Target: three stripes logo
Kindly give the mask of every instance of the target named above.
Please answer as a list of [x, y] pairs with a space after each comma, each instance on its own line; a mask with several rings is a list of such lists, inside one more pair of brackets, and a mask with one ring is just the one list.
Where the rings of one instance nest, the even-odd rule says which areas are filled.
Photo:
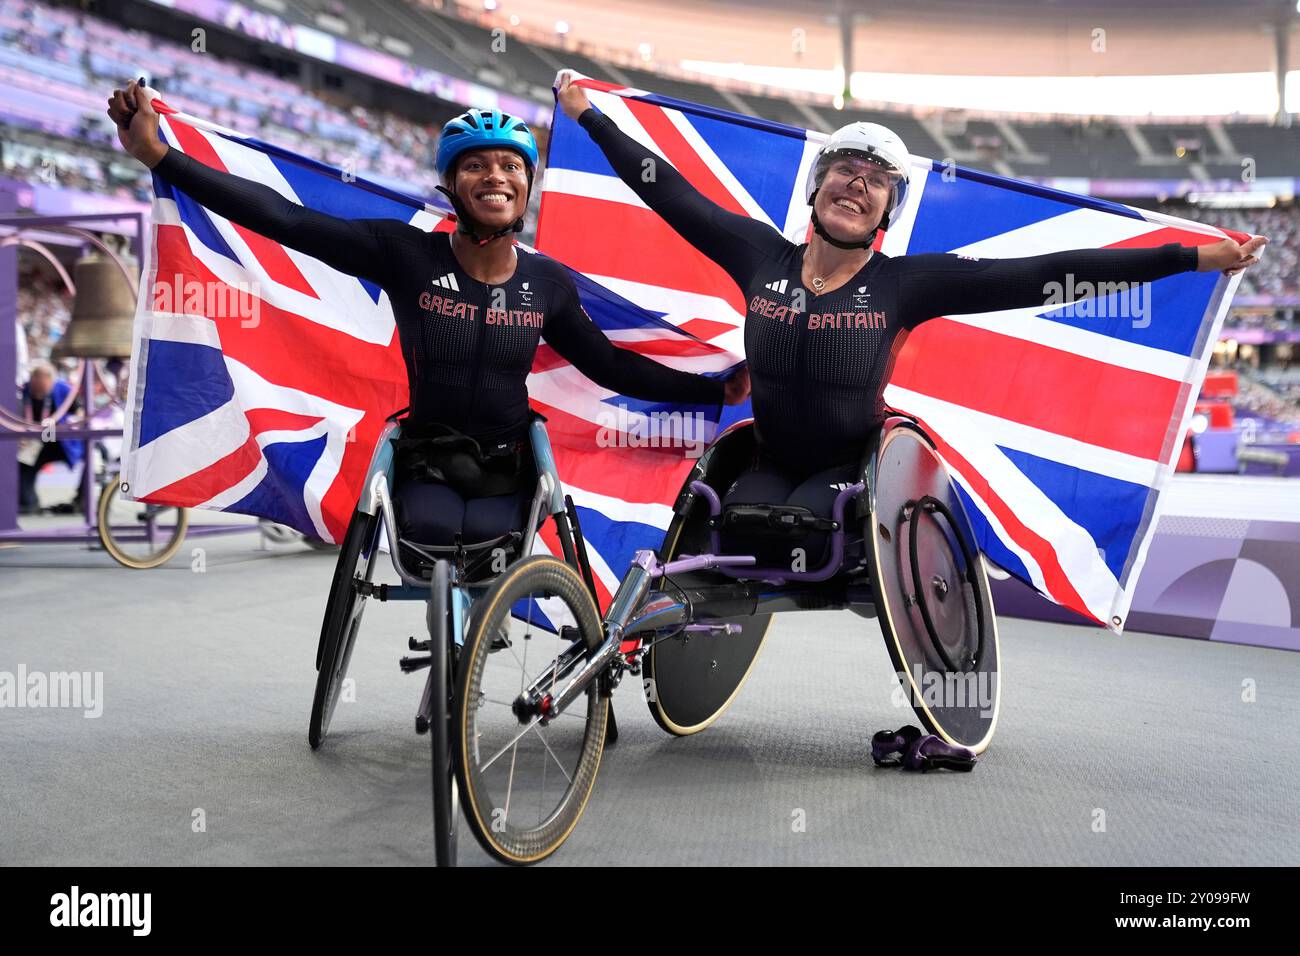
[[781, 279], [765, 284], [764, 288], [779, 294], [785, 294], [787, 287], [788, 279]]
[[432, 284], [449, 290], [458, 292], [460, 291], [454, 273], [448, 273], [443, 276], [433, 280]]

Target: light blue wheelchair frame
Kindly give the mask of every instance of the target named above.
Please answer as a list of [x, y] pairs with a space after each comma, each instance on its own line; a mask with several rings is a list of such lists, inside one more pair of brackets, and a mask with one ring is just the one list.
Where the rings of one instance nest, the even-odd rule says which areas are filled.
[[[347, 541], [336, 568], [335, 587], [351, 588], [352, 595], [340, 605], [332, 591], [318, 651], [318, 677], [309, 739], [315, 749], [324, 740], [354, 646], [365, 599], [427, 601], [427, 640], [409, 639], [408, 648], [426, 655], [400, 658], [401, 669], [407, 673], [428, 667], [429, 674], [416, 716], [416, 732], [430, 735], [433, 754], [433, 792], [435, 848], [438, 865], [455, 865], [459, 802], [450, 742], [449, 715], [455, 684], [455, 663], [466, 640], [472, 605], [510, 565], [530, 555], [535, 534], [548, 516], [554, 519], [565, 561], [577, 568], [594, 599], [595, 588], [573, 502], [563, 494], [548, 434], [541, 416], [534, 416], [529, 426], [529, 442], [538, 479], [525, 528], [489, 541], [434, 547], [400, 538], [394, 504], [396, 443], [403, 433], [400, 421], [390, 419], [377, 442], [352, 522], [368, 516], [376, 521], [363, 525], [370, 539], [350, 554]], [[400, 584], [372, 583], [380, 528], [387, 536], [391, 561]], [[403, 547], [429, 561], [427, 568], [411, 568], [403, 556]], [[479, 576], [487, 557], [492, 556], [492, 574]], [[497, 560], [512, 548], [514, 553], [506, 561]]]
[[[430, 600], [430, 579], [413, 572], [402, 560], [393, 502], [394, 496], [393, 466], [395, 443], [401, 436], [401, 422], [391, 420], [382, 432], [376, 447], [357, 508], [367, 514], [378, 515], [389, 543], [389, 552], [393, 567], [402, 583], [398, 586], [375, 586], [378, 600]], [[532, 538], [544, 520], [543, 512], [564, 526], [569, 515], [556, 467], [549, 436], [541, 419], [535, 417], [529, 427], [529, 441], [538, 477], [538, 485], [531, 504], [528, 524], [513, 560], [526, 556], [531, 550]], [[472, 598], [486, 590], [491, 580], [463, 585], [453, 573], [451, 607], [454, 642], [463, 647], [465, 624]], [[434, 548], [407, 541], [400, 542], [433, 561], [455, 556], [457, 549], [455, 545]], [[495, 542], [481, 542], [461, 545], [462, 552], [472, 552]]]

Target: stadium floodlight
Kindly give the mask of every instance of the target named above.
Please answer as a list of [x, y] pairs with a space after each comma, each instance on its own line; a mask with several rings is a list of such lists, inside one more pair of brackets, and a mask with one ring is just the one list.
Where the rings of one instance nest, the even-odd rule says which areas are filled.
[[495, 11], [498, 5], [497, 0], [483, 0], [483, 6], [486, 11]]
[[570, 26], [568, 22], [564, 20], [557, 20], [555, 26], [555, 33], [562, 35], [567, 35], [570, 30]]

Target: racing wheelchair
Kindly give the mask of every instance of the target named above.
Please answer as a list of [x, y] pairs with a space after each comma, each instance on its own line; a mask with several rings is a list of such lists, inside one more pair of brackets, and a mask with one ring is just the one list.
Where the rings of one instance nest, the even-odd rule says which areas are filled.
[[[547, 603], [551, 614], [580, 621], [584, 634], [596, 630], [593, 581], [573, 503], [562, 492], [543, 418], [535, 415], [529, 426], [529, 439], [537, 480], [525, 527], [487, 541], [431, 546], [400, 537], [395, 509], [396, 453], [402, 438], [402, 421], [390, 417], [374, 451], [363, 489], [343, 540], [327, 603], [316, 656], [317, 677], [308, 734], [313, 751], [323, 743], [342, 692], [367, 600], [426, 600], [426, 639], [409, 638], [408, 649], [420, 656], [403, 656], [399, 663], [405, 673], [429, 669], [415, 719], [416, 732], [429, 735], [432, 754], [432, 796], [436, 861], [440, 865], [455, 865], [460, 814], [450, 719], [461, 649], [476, 614], [475, 605], [499, 575], [542, 566], [567, 589], [564, 597]], [[610, 707], [594, 684], [588, 693], [584, 728], [604, 739], [615, 734]], [[534, 535], [549, 516], [553, 521], [564, 562], [551, 558], [528, 558]], [[398, 584], [375, 583], [383, 531]], [[516, 656], [519, 650], [505, 637], [490, 650]], [[576, 632], [570, 627], [555, 633], [551, 640], [568, 646]], [[549, 647], [532, 654], [537, 655], [560, 651]], [[579, 708], [575, 705], [568, 715], [572, 721]], [[529, 646], [545, 643], [530, 639]]]
[[[983, 752], [994, 733], [1000, 701], [997, 624], [985, 569], [964, 504], [932, 444], [917, 423], [898, 415], [884, 422], [863, 458], [858, 481], [839, 490], [829, 519], [792, 506], [721, 505], [724, 492], [752, 459], [756, 444], [751, 422], [734, 425], [713, 443], [688, 474], [660, 549], [637, 551], [602, 619], [573, 566], [546, 556], [518, 561], [490, 583], [469, 620], [452, 700], [452, 760], [465, 816], [481, 845], [496, 858], [516, 865], [537, 862], [557, 850], [576, 825], [590, 796], [606, 739], [607, 701], [625, 675], [640, 675], [652, 718], [671, 735], [691, 735], [710, 727], [735, 700], [763, 646], [774, 612], [845, 608], [863, 617], [878, 617], [898, 677], [925, 730], [952, 745]], [[722, 537], [742, 527], [749, 537], [769, 535], [783, 545], [805, 541], [813, 530], [824, 536], [819, 566], [761, 567], [753, 554], [724, 553]], [[544, 638], [559, 650], [552, 656], [528, 652]]]

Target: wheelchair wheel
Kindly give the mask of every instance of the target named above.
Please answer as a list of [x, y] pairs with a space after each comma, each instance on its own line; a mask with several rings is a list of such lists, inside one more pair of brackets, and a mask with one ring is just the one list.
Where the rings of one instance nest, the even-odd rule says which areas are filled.
[[327, 733], [341, 691], [355, 643], [366, 598], [356, 592], [353, 582], [359, 580], [368, 582], [372, 579], [377, 555], [378, 517], [359, 510], [352, 515], [342, 546], [328, 600], [317, 652], [317, 679], [309, 728], [309, 742], [312, 749], [318, 748]]
[[148, 569], [160, 566], [174, 556], [182, 545], [188, 526], [188, 508], [140, 503], [128, 500], [121, 493], [121, 476], [117, 475], [101, 489], [97, 509], [97, 528], [99, 539], [106, 552], [123, 566], [134, 569]]
[[454, 669], [449, 564], [445, 561], [437, 561], [434, 566], [431, 584], [432, 590], [428, 608], [428, 622], [430, 663], [426, 696], [428, 703], [429, 733], [432, 756], [432, 792], [435, 857], [438, 866], [456, 866], [459, 813], [458, 789], [455, 777], [450, 729], [452, 696], [454, 691]]
[[[662, 729], [676, 736], [692, 735], [706, 729], [722, 715], [736, 698], [748, 677], [765, 641], [771, 622], [771, 614], [726, 619], [726, 623], [740, 624], [740, 634], [697, 634], [665, 640], [653, 645], [646, 655], [643, 683], [646, 700], [652, 716]], [[700, 554], [708, 550], [706, 524], [702, 521], [690, 522], [678, 517], [669, 531], [663, 552], [664, 562], [685, 554]]]
[[997, 623], [987, 578], [963, 505], [940, 458], [918, 429], [904, 423], [888, 430], [879, 444], [871, 486], [871, 526], [864, 530], [873, 564], [872, 584], [887, 647], [910, 704], [927, 730], [954, 744], [982, 752], [991, 740], [1000, 707], [999, 653]]
[[[476, 604], [459, 665], [453, 724], [456, 774], [468, 824], [483, 848], [496, 859], [515, 864], [535, 863], [556, 851], [576, 825], [590, 795], [603, 751], [608, 717], [608, 699], [600, 695], [600, 680], [592, 680], [585, 695], [544, 725], [535, 718], [522, 724], [511, 706], [524, 689], [538, 680], [557, 688], [567, 679], [558, 677], [555, 662], [569, 649], [584, 654], [598, 648], [603, 635], [597, 610], [581, 578], [571, 566], [550, 556], [534, 556], [510, 565]], [[561, 629], [540, 626], [541, 610]]]

